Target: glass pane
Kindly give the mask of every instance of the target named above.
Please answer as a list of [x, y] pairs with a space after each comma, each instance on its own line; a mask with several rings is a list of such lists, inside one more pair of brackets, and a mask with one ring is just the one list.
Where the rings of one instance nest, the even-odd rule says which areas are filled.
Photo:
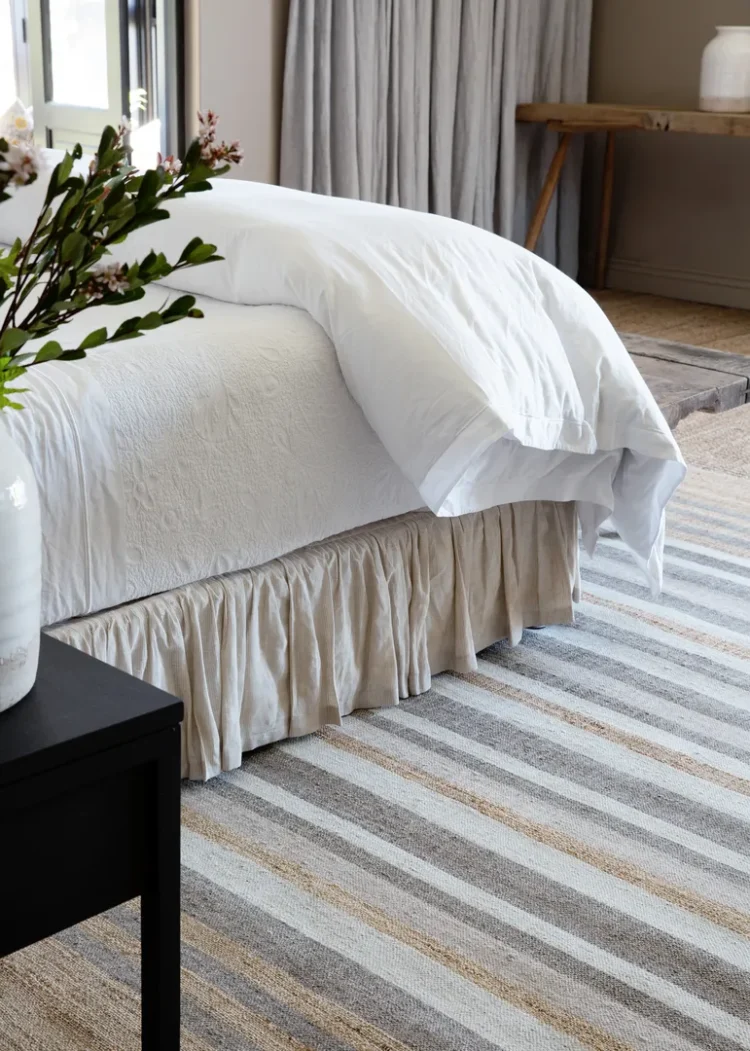
[[15, 100], [17, 93], [14, 64], [13, 25], [10, 0], [0, 0], [0, 115], [4, 113]]
[[108, 109], [107, 58], [107, 43], [105, 5], [106, 0], [48, 0], [49, 20], [49, 46], [51, 65], [51, 95], [53, 102], [90, 108]]

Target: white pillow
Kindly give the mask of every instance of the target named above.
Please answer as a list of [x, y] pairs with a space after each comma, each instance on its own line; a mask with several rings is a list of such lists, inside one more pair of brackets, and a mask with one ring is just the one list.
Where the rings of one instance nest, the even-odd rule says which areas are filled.
[[[53, 168], [64, 158], [64, 151], [51, 149], [42, 149], [38, 151], [41, 158], [41, 168], [36, 180], [28, 185], [11, 188], [12, 198], [0, 203], [0, 243], [10, 245], [19, 237], [23, 242], [30, 236], [42, 208]], [[74, 164], [74, 173], [79, 174], [87, 174], [90, 158], [83, 158]]]

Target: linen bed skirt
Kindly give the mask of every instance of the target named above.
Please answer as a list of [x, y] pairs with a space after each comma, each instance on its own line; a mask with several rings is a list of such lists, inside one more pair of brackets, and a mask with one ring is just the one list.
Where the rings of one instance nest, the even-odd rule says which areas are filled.
[[431, 675], [443, 670], [468, 671], [476, 667], [475, 653], [503, 637], [518, 643], [523, 627], [571, 622], [578, 583], [577, 520], [574, 503], [530, 502], [509, 505], [458, 518], [437, 518], [429, 512], [416, 512], [367, 526], [320, 542], [256, 568], [212, 578], [47, 629], [54, 637], [184, 699], [185, 709], [182, 738], [182, 776], [203, 780], [240, 765], [243, 752], [287, 737], [308, 734], [359, 708], [390, 706], [430, 688]]

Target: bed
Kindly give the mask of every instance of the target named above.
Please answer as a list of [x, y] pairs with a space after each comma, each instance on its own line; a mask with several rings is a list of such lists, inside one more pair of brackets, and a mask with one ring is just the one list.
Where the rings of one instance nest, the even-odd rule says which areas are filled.
[[[504, 636], [518, 642], [524, 627], [571, 622], [578, 585], [578, 527], [591, 548], [598, 527], [610, 512], [653, 585], [658, 587], [665, 504], [685, 471], [673, 438], [624, 349], [593, 301], [549, 266], [498, 238], [445, 219], [237, 182], [175, 205], [172, 220], [159, 226], [157, 246], [171, 255], [194, 233], [216, 241], [227, 262], [175, 275], [170, 287], [197, 293], [206, 319], [151, 332], [147, 338], [94, 351], [81, 363], [52, 363], [30, 371], [26, 410], [2, 419], [34, 466], [43, 504], [44, 628], [65, 641], [184, 698], [183, 774], [202, 779], [239, 765], [243, 751], [286, 737], [310, 732], [360, 707], [388, 705], [429, 688], [432, 673], [470, 670], [478, 650]], [[509, 280], [512, 296], [497, 298], [474, 276], [480, 254], [490, 252], [494, 275]], [[65, 329], [71, 343], [93, 327], [91, 312]], [[170, 289], [151, 287], [139, 313], [162, 301]], [[124, 260], [145, 251], [137, 236], [123, 247]], [[114, 322], [114, 307], [97, 310], [95, 326]], [[490, 360], [487, 349], [502, 345], [506, 360]]]

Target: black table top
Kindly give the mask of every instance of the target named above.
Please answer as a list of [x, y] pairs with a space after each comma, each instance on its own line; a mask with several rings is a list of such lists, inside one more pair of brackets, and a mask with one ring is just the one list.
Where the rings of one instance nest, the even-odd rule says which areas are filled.
[[0, 785], [7, 784], [178, 724], [183, 718], [183, 703], [172, 696], [46, 635], [42, 635], [38, 676], [32, 691], [20, 702], [0, 715]]

